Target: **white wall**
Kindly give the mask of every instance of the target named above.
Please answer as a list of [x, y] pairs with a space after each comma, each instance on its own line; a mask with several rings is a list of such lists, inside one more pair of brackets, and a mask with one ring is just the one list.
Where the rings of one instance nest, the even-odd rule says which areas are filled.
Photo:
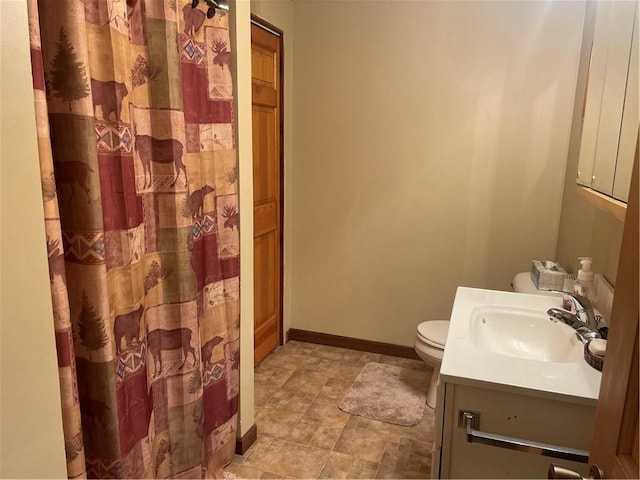
[[396, 1], [385, 4], [373, 2], [301, 0], [294, 2], [294, 168], [291, 196], [292, 219], [291, 324], [297, 328], [412, 346], [416, 324], [427, 319], [448, 318], [457, 285], [507, 289], [514, 273], [528, 269], [531, 260], [555, 257], [584, 9], [583, 2], [476, 2]]
[[1, 262], [0, 283], [0, 340], [1, 344], [0, 365], [0, 478], [66, 478], [66, 469], [52, 307], [49, 283], [34, 111], [26, 2], [22, 0], [3, 0], [0, 6], [1, 56], [1, 141], [0, 212], [1, 226], [0, 249]]

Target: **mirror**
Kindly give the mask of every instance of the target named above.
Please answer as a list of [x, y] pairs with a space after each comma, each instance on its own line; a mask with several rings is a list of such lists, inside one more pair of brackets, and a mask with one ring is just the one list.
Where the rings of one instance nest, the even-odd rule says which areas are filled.
[[591, 2], [587, 8], [595, 8], [595, 25], [593, 31], [584, 33], [593, 35], [583, 114], [583, 126], [577, 179], [577, 183], [619, 200], [627, 202], [639, 123], [639, 119], [638, 38], [638, 1], [617, 1], [613, 2]]

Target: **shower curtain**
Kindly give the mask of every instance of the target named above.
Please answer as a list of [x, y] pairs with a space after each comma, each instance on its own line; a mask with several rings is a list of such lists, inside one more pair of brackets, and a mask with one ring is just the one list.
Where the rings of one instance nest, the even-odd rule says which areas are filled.
[[224, 464], [232, 457], [235, 447], [239, 378], [239, 284], [238, 179], [234, 132], [233, 89], [228, 18], [220, 9], [212, 19], [206, 19], [206, 4], [192, 9], [191, 0], [28, 0], [32, 64], [45, 220], [63, 412], [64, 438], [69, 478], [184, 478], [221, 477]]

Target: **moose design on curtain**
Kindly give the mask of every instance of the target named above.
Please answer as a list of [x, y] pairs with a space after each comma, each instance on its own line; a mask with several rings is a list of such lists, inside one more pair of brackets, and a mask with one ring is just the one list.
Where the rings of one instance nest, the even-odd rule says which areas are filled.
[[239, 380], [239, 251], [237, 179], [228, 16], [218, 9], [212, 20], [186, 0], [29, 0], [31, 49], [42, 182], [68, 472], [69, 478], [194, 478], [222, 476], [222, 466], [231, 459], [235, 446]]

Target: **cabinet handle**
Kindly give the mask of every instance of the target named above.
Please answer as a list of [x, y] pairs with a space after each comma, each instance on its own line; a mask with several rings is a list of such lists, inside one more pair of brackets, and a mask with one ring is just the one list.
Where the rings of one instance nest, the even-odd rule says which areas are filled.
[[584, 463], [588, 463], [589, 455], [588, 451], [528, 440], [502, 435], [480, 431], [478, 430], [480, 413], [466, 410], [458, 410], [458, 426], [466, 430], [466, 439], [468, 443], [478, 443], [528, 453]]

